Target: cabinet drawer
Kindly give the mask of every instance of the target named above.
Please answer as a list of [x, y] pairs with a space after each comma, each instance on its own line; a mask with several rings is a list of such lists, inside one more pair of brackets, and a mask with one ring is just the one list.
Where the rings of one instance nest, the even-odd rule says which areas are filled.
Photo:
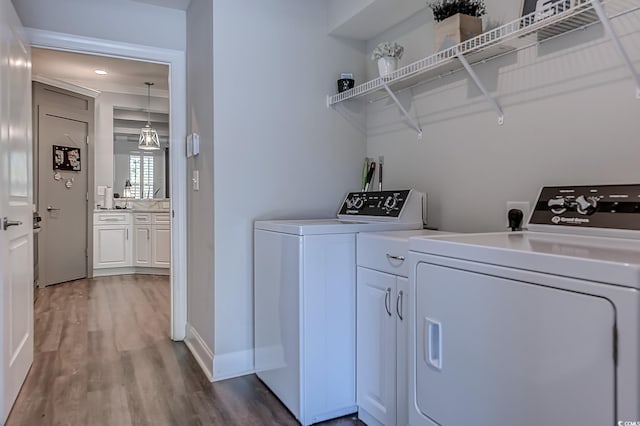
[[128, 213], [122, 213], [108, 212], [102, 213], [97, 211], [94, 215], [94, 224], [98, 225], [99, 224], [111, 225], [116, 224], [129, 224], [131, 220], [131, 214], [127, 212]]
[[406, 277], [408, 276], [408, 239], [401, 240], [393, 238], [387, 238], [380, 236], [372, 237], [373, 234], [368, 234], [362, 233], [357, 235], [357, 265], [388, 273], [395, 275]]
[[153, 224], [170, 224], [170, 213], [153, 213], [152, 216]]
[[151, 214], [149, 213], [136, 213], [134, 216], [134, 224], [151, 224]]

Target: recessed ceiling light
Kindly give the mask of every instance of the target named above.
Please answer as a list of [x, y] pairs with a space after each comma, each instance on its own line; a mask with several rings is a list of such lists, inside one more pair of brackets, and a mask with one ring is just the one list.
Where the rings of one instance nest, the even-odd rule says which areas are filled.
[[99, 75], [105, 75], [108, 73], [104, 70], [100, 69], [96, 69], [94, 72]]

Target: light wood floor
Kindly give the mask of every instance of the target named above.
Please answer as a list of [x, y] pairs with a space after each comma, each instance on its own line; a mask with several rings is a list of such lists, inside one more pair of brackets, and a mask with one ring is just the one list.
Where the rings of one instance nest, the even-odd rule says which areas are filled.
[[[35, 350], [34, 363], [7, 422], [8, 426], [63, 425], [112, 425], [116, 426], [139, 425], [297, 425], [295, 419], [268, 389], [253, 375], [212, 383], [208, 381], [184, 344], [169, 340], [170, 291], [167, 277], [126, 275], [75, 281], [37, 290], [35, 308]], [[322, 425], [364, 425], [351, 415]]]

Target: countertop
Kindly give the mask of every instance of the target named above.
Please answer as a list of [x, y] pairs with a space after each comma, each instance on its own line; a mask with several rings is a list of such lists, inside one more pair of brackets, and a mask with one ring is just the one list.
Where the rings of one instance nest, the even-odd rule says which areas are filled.
[[94, 213], [170, 213], [170, 209], [134, 209], [94, 209]]

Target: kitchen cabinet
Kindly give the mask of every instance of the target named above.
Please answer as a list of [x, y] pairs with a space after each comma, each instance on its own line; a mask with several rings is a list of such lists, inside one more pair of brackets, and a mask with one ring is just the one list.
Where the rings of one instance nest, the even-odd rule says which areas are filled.
[[401, 68], [387, 75], [362, 83], [347, 91], [327, 96], [326, 101], [328, 108], [350, 99], [360, 99], [371, 102], [388, 97], [395, 102], [410, 126], [418, 133], [418, 137], [422, 139], [422, 130], [419, 124], [398, 99], [396, 92], [425, 82], [436, 81], [440, 77], [463, 70], [467, 72], [488, 102], [496, 111], [499, 124], [503, 124], [504, 115], [498, 100], [493, 97], [486, 88], [475, 71], [472, 65], [486, 62], [510, 52], [530, 47], [551, 38], [598, 23], [602, 23], [604, 30], [632, 75], [636, 84], [636, 96], [640, 97], [640, 77], [619, 39], [610, 20], [637, 10], [637, 5], [626, 0], [608, 0], [604, 8], [601, 0], [572, 0], [565, 2], [548, 2], [539, 10], [487, 31], [478, 36], [441, 50], [433, 54]]
[[358, 266], [357, 273], [357, 400], [360, 418], [370, 426], [377, 424], [382, 425], [406, 425], [408, 421], [407, 400], [408, 387], [407, 364], [408, 325], [406, 320], [408, 279]]
[[357, 237], [357, 400], [360, 419], [368, 425], [403, 426], [408, 425], [409, 403], [408, 370], [409, 326], [408, 319], [409, 301], [409, 272], [407, 258], [410, 237], [440, 235], [444, 232], [428, 230], [409, 230], [403, 231], [360, 233]]
[[138, 266], [147, 267], [151, 266], [151, 260], [152, 246], [151, 239], [152, 235], [151, 216], [149, 213], [134, 213], [134, 234], [133, 265]]
[[109, 213], [94, 214], [94, 269], [125, 267], [131, 265], [131, 228], [130, 215], [126, 213], [109, 214]]
[[150, 266], [161, 268], [169, 268], [171, 261], [171, 238], [170, 219], [169, 214], [154, 214], [153, 219], [151, 244], [152, 248], [152, 265]]
[[167, 274], [171, 264], [171, 239], [170, 216], [168, 212], [157, 213], [128, 211], [123, 212], [109, 211], [94, 213], [94, 276], [135, 273]]

